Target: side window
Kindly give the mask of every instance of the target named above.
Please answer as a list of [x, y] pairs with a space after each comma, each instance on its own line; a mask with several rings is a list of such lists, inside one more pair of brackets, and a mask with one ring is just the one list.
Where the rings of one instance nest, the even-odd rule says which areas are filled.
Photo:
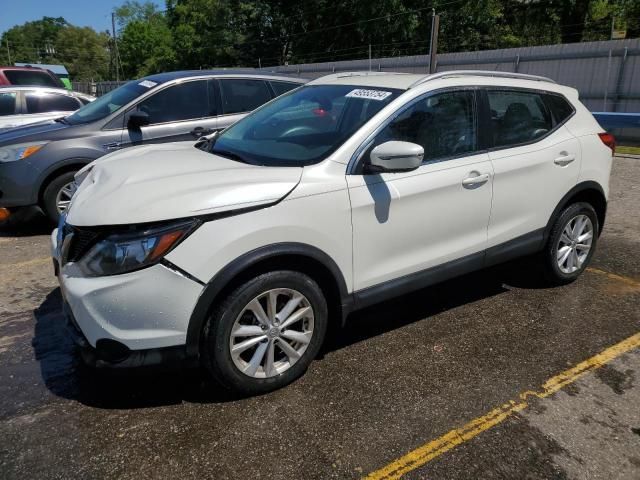
[[265, 82], [260, 80], [226, 79], [221, 79], [220, 83], [222, 94], [222, 105], [224, 114], [229, 114], [247, 112], [251, 111], [265, 103], [271, 99], [271, 95]]
[[460, 91], [456, 92], [445, 92], [420, 99], [397, 117], [379, 133], [374, 143], [376, 145], [392, 140], [412, 142], [423, 146], [425, 154], [424, 158], [427, 162], [471, 152], [477, 150], [474, 108], [474, 93], [470, 91]]
[[543, 136], [552, 129], [551, 117], [546, 107], [541, 94], [534, 92], [497, 90], [489, 90], [487, 93], [490, 107], [493, 131], [494, 146], [499, 147], [512, 146], [533, 141]]
[[554, 94], [547, 94], [545, 96], [549, 107], [552, 111], [557, 124], [561, 124], [565, 121], [573, 114], [574, 110], [573, 106], [563, 96]]
[[17, 96], [15, 92], [0, 92], [0, 116], [12, 115], [15, 114], [16, 102], [16, 96]]
[[279, 96], [291, 90], [300, 86], [300, 84], [288, 82], [271, 81], [270, 84], [274, 91], [276, 96]]
[[28, 92], [30, 93], [26, 93], [26, 105], [28, 113], [43, 113], [59, 111], [75, 111], [81, 106], [76, 99], [72, 97], [58, 94], [48, 93]]
[[172, 86], [164, 89], [144, 100], [137, 105], [138, 110], [145, 112], [149, 115], [151, 125], [156, 124], [202, 118], [210, 116], [207, 87], [207, 80], [199, 80], [197, 81], [189, 81]]

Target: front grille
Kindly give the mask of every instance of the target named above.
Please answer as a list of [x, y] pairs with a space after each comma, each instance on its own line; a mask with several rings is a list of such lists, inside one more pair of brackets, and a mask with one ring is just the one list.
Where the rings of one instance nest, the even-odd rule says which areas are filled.
[[70, 235], [72, 236], [68, 240], [68, 247], [65, 248], [63, 263], [78, 261], [96, 242], [100, 235], [97, 231], [84, 228], [80, 228], [65, 224], [63, 230], [63, 235], [62, 240], [64, 246], [66, 238]]

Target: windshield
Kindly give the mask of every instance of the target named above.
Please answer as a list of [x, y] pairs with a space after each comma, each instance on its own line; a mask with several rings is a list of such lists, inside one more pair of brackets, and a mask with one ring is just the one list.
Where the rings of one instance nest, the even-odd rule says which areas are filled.
[[94, 101], [82, 107], [64, 119], [72, 125], [92, 122], [104, 118], [122, 107], [157, 85], [155, 82], [145, 81], [132, 81], [100, 97]]
[[398, 96], [401, 91], [394, 89], [345, 85], [318, 85], [302, 87], [280, 97], [249, 115], [223, 132], [215, 141], [210, 152], [252, 164], [271, 166], [300, 166], [319, 162], [336, 149], [380, 110]]

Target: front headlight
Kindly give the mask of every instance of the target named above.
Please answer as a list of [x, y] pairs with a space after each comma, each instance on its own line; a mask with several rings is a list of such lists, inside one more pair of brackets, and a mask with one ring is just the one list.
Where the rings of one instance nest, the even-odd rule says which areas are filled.
[[86, 276], [102, 276], [119, 274], [134, 271], [154, 264], [159, 261], [182, 241], [190, 233], [201, 223], [197, 219], [149, 229], [139, 232], [113, 234], [96, 243], [76, 264]]
[[49, 142], [29, 142], [31, 143], [16, 144], [3, 147], [0, 147], [0, 163], [5, 163], [24, 159], [32, 155], [45, 146]]

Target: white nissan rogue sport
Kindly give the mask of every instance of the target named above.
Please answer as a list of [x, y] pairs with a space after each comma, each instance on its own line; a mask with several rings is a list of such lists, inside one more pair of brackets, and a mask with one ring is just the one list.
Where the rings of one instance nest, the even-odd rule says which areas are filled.
[[577, 91], [545, 78], [496, 72], [459, 71], [425, 75], [381, 73], [348, 73], [325, 76], [270, 102], [218, 135], [194, 144], [149, 145], [115, 152], [87, 166], [77, 175], [78, 188], [67, 213], [52, 236], [54, 260], [69, 322], [86, 360], [96, 365], [129, 366], [175, 360], [199, 360], [224, 385], [247, 394], [266, 392], [290, 383], [305, 371], [321, 346], [329, 322], [342, 322], [351, 311], [478, 269], [524, 255], [537, 254], [552, 284], [572, 282], [589, 264], [605, 219], [614, 139], [602, 129], [578, 99]]

